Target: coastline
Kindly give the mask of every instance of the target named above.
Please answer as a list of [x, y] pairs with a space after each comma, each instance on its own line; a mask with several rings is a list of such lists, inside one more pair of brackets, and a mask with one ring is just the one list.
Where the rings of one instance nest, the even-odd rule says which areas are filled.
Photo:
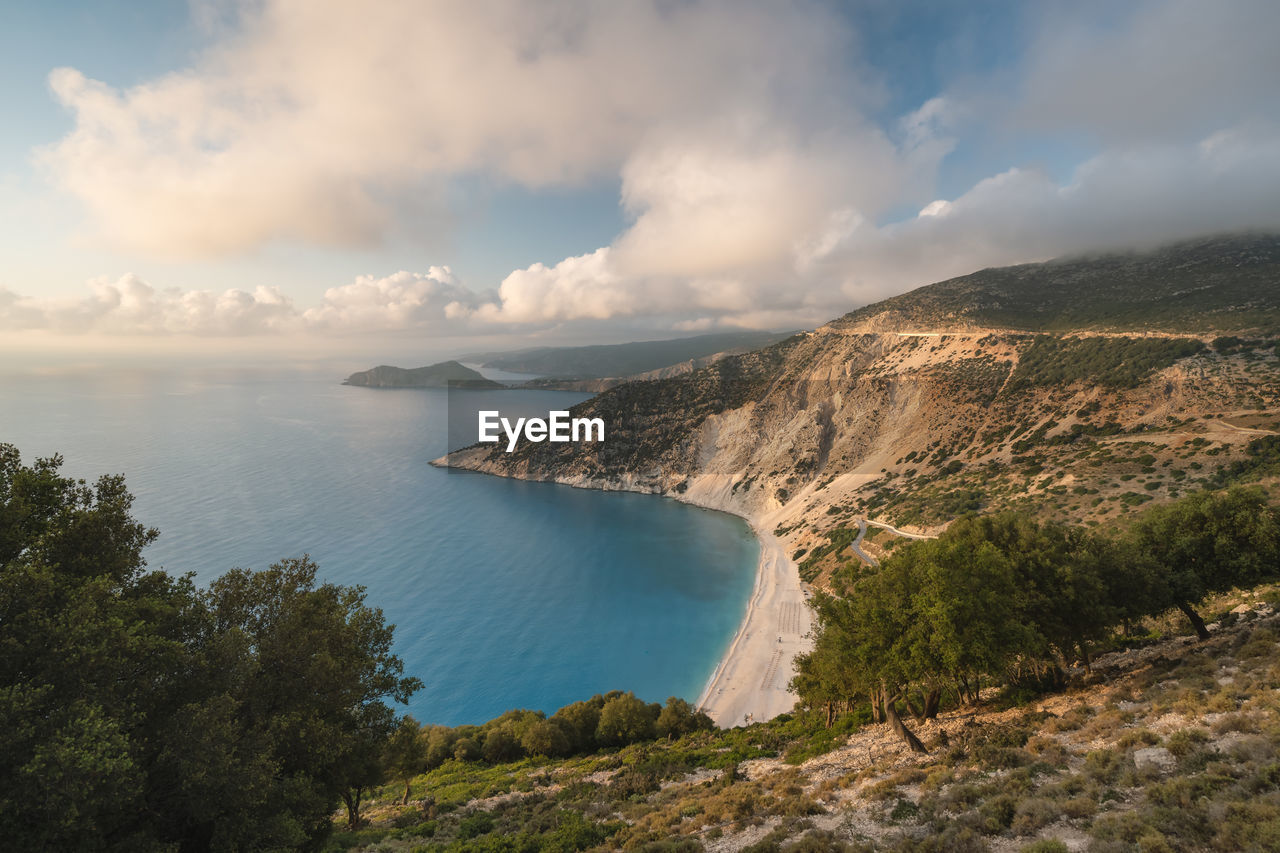
[[[796, 655], [812, 648], [808, 635], [813, 615], [796, 564], [787, 554], [784, 545], [771, 531], [787, 512], [780, 506], [768, 512], [750, 513], [733, 499], [733, 477], [706, 473], [693, 478], [691, 486], [684, 494], [664, 494], [647, 484], [597, 481], [581, 478], [551, 478], [545, 481], [583, 489], [643, 493], [733, 515], [746, 520], [761, 547], [752, 593], [739, 626], [694, 704], [723, 729], [767, 720], [792, 710], [797, 697], [787, 689]], [[489, 464], [450, 465], [450, 456], [457, 458], [458, 451], [431, 461], [432, 466], [465, 470], [496, 476], [511, 476]]]
[[670, 496], [682, 502], [735, 515], [748, 522], [761, 547], [753, 591], [738, 629], [704, 687], [696, 705], [724, 729], [764, 721], [793, 710], [798, 697], [788, 690], [795, 656], [812, 648], [809, 635], [813, 614], [808, 604], [809, 594], [800, 578], [798, 564], [791, 559], [783, 542], [772, 532], [780, 525], [794, 520], [798, 504], [783, 505], [775, 501], [754, 511], [744, 506], [734, 487], [738, 478], [732, 474], [704, 473], [691, 477], [686, 492]]
[[720, 726], [726, 728], [767, 720], [793, 709], [797, 697], [786, 688], [793, 674], [793, 661], [797, 654], [808, 650], [811, 644], [807, 638], [811, 617], [796, 565], [786, 554], [783, 544], [757, 519], [747, 517], [761, 548], [754, 588], [740, 626], [704, 688], [696, 704]]

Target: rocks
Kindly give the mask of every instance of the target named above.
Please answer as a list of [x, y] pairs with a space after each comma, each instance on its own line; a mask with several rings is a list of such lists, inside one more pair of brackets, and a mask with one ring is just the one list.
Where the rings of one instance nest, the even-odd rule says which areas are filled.
[[1135, 766], [1139, 772], [1152, 770], [1159, 773], [1171, 772], [1176, 766], [1177, 760], [1168, 749], [1161, 747], [1148, 747], [1135, 750], [1133, 755]]

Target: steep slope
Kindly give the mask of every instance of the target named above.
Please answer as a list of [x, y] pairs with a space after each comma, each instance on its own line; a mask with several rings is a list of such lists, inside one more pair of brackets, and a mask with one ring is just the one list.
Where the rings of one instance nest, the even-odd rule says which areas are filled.
[[[1280, 328], [1279, 238], [1251, 236], [1200, 241], [1141, 254], [1075, 260], [989, 271], [925, 288], [865, 309], [755, 353], [728, 358], [679, 378], [624, 384], [578, 406], [574, 414], [605, 418], [608, 440], [598, 445], [521, 443], [511, 455], [488, 447], [453, 452], [448, 464], [509, 476], [660, 493], [766, 520], [798, 555], [826, 543], [828, 535], [864, 515], [916, 530], [935, 528], [967, 510], [1016, 506], [1028, 511], [1098, 521], [1123, 515], [1133, 507], [1212, 482], [1219, 470], [1268, 450], [1248, 447], [1280, 425], [1280, 373], [1273, 339], [1215, 339], [1217, 331]], [[1008, 328], [1017, 319], [1035, 329], [1078, 323], [1072, 333], [1038, 334]], [[1076, 282], [1069, 299], [1055, 295], [1068, 280]], [[1106, 331], [1088, 326], [1118, 316]]]

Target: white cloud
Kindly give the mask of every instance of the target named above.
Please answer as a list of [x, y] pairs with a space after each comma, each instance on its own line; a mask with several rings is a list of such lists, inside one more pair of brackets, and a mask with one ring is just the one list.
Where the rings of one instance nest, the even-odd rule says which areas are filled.
[[75, 129], [42, 156], [55, 178], [86, 205], [104, 235], [119, 246], [161, 255], [214, 255], [238, 252], [281, 239], [331, 246], [374, 242], [389, 229], [398, 200], [419, 197], [444, 178], [482, 172], [532, 187], [567, 184], [616, 171], [650, 133], [719, 115], [754, 113], [788, 127], [812, 120], [837, 103], [851, 104], [857, 81], [833, 82], [825, 70], [843, 58], [845, 28], [817, 3], [777, 5], [763, 0], [711, 0], [592, 3], [558, 0], [529, 4], [475, 0], [385, 0], [355, 4], [338, 0], [270, 0], [240, 6], [238, 24], [213, 28], [220, 37], [195, 66], [120, 92], [66, 67], [49, 75], [54, 94], [75, 114]]
[[299, 327], [298, 318], [290, 300], [274, 288], [259, 287], [252, 292], [230, 289], [221, 292], [205, 291], [158, 290], [132, 273], [114, 280], [104, 277], [87, 282], [89, 295], [80, 298], [41, 300], [20, 297], [10, 291], [0, 289], [0, 329], [13, 331], [42, 330], [67, 334], [100, 333], [126, 335], [172, 334], [206, 336], [239, 335], [294, 331]]
[[0, 287], [0, 330], [17, 331], [41, 330], [65, 334], [146, 335], [179, 335], [233, 337], [285, 333], [313, 333], [329, 335], [356, 336], [405, 331], [433, 333], [447, 331], [453, 319], [470, 313], [494, 294], [478, 294], [458, 284], [447, 267], [432, 267], [426, 274], [401, 272], [386, 277], [362, 276], [350, 284], [328, 289], [319, 305], [302, 310], [276, 288], [259, 287], [251, 292], [232, 288], [223, 291], [158, 289], [131, 273], [114, 280], [104, 277], [88, 281], [86, 296], [41, 300], [21, 297]]
[[[386, 234], [407, 200], [428, 197], [457, 177], [476, 175], [538, 189], [616, 176], [629, 223], [611, 242], [591, 252], [510, 272], [495, 291], [467, 288], [446, 267], [362, 279], [327, 291], [318, 305], [298, 309], [276, 290], [165, 292], [131, 277], [91, 283], [89, 296], [54, 304], [0, 292], [0, 327], [235, 335], [299, 330], [358, 336], [387, 330], [450, 333], [493, 329], [608, 328], [637, 320], [687, 331], [729, 326], [810, 326], [868, 301], [982, 267], [1245, 227], [1280, 227], [1280, 55], [1271, 43], [1280, 23], [1280, 5], [1264, 0], [1146, 0], [1101, 14], [1069, 15], [1079, 4], [1048, 7], [1021, 60], [970, 90], [943, 91], [902, 116], [879, 118], [876, 76], [859, 67], [846, 24], [824, 3], [777, 4], [762, 0], [642, 0], [620, 3], [383, 0], [360, 5], [327, 0], [264, 0], [235, 15], [207, 12], [218, 41], [192, 68], [120, 92], [65, 68], [50, 83], [77, 119], [74, 131], [44, 153], [44, 162], [114, 243], [153, 254], [236, 255], [282, 240], [337, 246], [374, 242]], [[954, 150], [1015, 150], [1046, 135], [1090, 151], [1065, 181], [1015, 156], [953, 198], [938, 198], [938, 165]]]
[[351, 334], [406, 330], [440, 331], [448, 320], [466, 315], [482, 304], [483, 297], [460, 285], [448, 267], [431, 267], [426, 274], [402, 271], [388, 277], [361, 276], [350, 284], [326, 290], [321, 305], [303, 312], [301, 318], [307, 329]]
[[940, 199], [932, 202], [921, 209], [917, 215], [919, 217], [929, 217], [944, 216], [951, 210], [952, 206], [950, 202]]

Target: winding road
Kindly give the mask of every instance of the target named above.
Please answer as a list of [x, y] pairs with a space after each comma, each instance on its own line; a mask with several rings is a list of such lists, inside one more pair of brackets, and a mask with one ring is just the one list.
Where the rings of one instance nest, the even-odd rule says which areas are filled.
[[868, 524], [887, 530], [899, 536], [911, 539], [936, 539], [937, 535], [920, 534], [912, 533], [900, 530], [886, 523], [873, 521], [861, 517], [858, 521], [859, 532], [850, 547], [855, 554], [873, 567], [879, 567], [879, 561], [861, 549], [861, 544], [866, 534]]

